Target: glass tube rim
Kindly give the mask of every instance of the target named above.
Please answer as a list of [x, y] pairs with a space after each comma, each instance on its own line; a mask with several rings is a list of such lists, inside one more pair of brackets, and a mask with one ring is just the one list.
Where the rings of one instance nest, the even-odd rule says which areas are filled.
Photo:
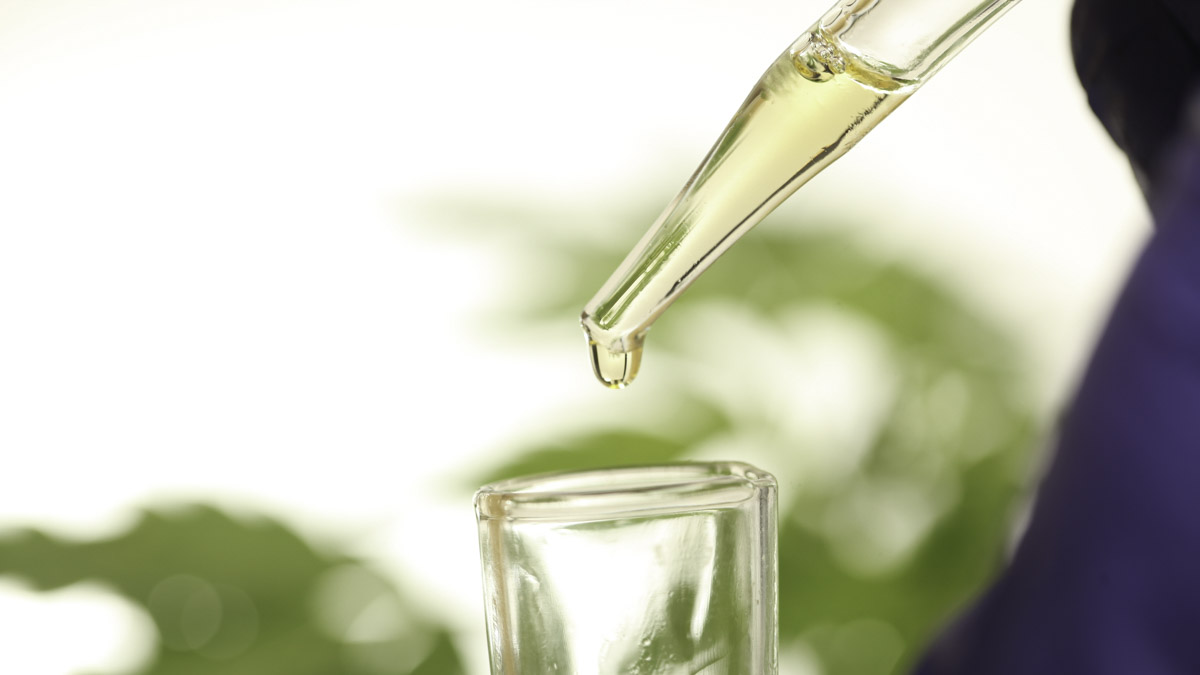
[[732, 461], [682, 462], [611, 467], [535, 474], [497, 482], [481, 487], [475, 494], [475, 509], [478, 520], [585, 521], [602, 521], [638, 517], [659, 516], [731, 507], [757, 497], [764, 489], [775, 491], [777, 483], [771, 474], [745, 463]]

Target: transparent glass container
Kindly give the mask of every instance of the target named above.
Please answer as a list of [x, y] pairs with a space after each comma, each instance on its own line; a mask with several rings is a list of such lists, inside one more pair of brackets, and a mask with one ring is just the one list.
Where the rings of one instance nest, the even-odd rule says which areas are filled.
[[741, 463], [689, 463], [541, 475], [488, 485], [476, 492], [475, 503], [483, 567], [487, 629], [492, 675], [775, 675], [777, 671], [777, 606], [776, 481], [770, 474]]

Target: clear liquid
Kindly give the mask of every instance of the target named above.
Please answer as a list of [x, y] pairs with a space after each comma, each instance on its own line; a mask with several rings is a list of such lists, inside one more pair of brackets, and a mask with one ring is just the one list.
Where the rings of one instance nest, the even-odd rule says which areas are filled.
[[637, 372], [636, 364], [620, 378], [613, 378], [621, 353], [640, 365], [641, 345], [648, 328], [667, 306], [733, 243], [807, 181], [847, 151], [910, 95], [917, 83], [894, 78], [883, 68], [870, 66], [827, 37], [813, 33], [802, 38], [768, 68], [711, 151], [677, 197], [585, 309], [581, 320], [589, 340], [594, 369], [599, 379], [609, 387], [629, 385]]
[[619, 352], [613, 352], [593, 341], [589, 341], [589, 351], [594, 374], [601, 383], [612, 389], [622, 389], [634, 380], [640, 367], [642, 352], [641, 346], [629, 351]]

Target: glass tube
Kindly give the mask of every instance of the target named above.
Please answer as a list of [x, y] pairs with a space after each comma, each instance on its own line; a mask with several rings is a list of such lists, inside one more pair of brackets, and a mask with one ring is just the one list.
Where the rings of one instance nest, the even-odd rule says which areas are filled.
[[475, 498], [483, 571], [489, 649], [492, 675], [692, 675], [777, 675], [776, 482], [771, 475], [741, 463], [695, 463], [551, 474], [507, 481], [480, 488]]
[[838, 3], [792, 45], [767, 70], [684, 188], [584, 309], [581, 318], [595, 375], [606, 385], [617, 389], [631, 383], [640, 366], [643, 341], [652, 323], [720, 255], [803, 184], [847, 151], [1017, 0], [850, 0]]

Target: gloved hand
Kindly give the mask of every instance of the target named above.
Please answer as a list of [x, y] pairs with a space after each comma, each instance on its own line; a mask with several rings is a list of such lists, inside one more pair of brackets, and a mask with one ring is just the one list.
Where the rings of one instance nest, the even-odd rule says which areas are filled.
[[929, 649], [918, 675], [1178, 675], [1200, 673], [1200, 422], [1200, 136], [1187, 105], [1200, 68], [1200, 4], [1182, 0], [1078, 0], [1073, 17], [1073, 43], [1078, 69], [1094, 110], [1131, 161], [1152, 204], [1157, 225], [1116, 304], [1065, 419], [1049, 473], [1040, 488], [1030, 523], [1011, 562], [988, 592]]
[[1187, 99], [1196, 93], [1195, 86], [1200, 80], [1200, 4], [1190, 0], [1078, 0], [1073, 9], [1071, 25], [1071, 44], [1078, 76], [1088, 95], [1089, 104], [1119, 147], [1127, 154], [1144, 192], [1149, 198], [1167, 159], [1168, 150], [1178, 137]]

